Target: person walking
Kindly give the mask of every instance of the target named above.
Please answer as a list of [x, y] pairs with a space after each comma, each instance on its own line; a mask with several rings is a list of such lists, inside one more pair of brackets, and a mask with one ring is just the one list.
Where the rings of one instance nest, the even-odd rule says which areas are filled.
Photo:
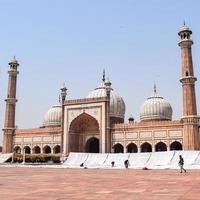
[[178, 163], [181, 170], [180, 173], [182, 173], [184, 171], [186, 174], [186, 171], [183, 166], [184, 164], [184, 160], [182, 156], [180, 154], [179, 156], [179, 163]]
[[125, 160], [124, 163], [126, 169], [128, 169], [129, 164], [130, 166], [129, 160]]

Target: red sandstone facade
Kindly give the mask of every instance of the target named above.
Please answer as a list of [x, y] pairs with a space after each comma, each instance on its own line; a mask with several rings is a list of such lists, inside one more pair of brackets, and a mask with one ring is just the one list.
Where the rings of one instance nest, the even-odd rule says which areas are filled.
[[87, 98], [72, 100], [66, 100], [62, 101], [62, 117], [60, 125], [50, 125], [33, 129], [15, 129], [15, 114], [16, 92], [16, 80], [18, 72], [17, 69], [18, 63], [14, 62], [10, 62], [8, 94], [5, 117], [3, 149], [4, 153], [9, 153], [14, 151], [20, 153], [24, 149], [26, 153], [61, 153], [65, 156], [70, 152], [99, 152], [103, 153], [114, 152], [147, 152], [152, 151], [183, 150], [199, 150], [200, 146], [199, 135], [199, 117], [197, 114], [197, 110], [195, 92], [195, 83], [196, 79], [194, 75], [191, 47], [193, 43], [190, 37], [192, 33], [187, 26], [183, 26], [179, 33], [181, 38], [179, 45], [181, 48], [182, 74], [181, 80], [183, 91], [183, 115], [181, 119], [176, 121], [159, 119], [153, 120], [149, 120], [138, 122], [131, 121], [128, 123], [123, 123], [124, 119], [119, 116], [111, 116], [112, 111], [110, 106], [111, 100], [111, 83], [105, 80], [105, 74], [102, 78], [106, 92], [104, 97]]
[[6, 103], [5, 122], [3, 132], [4, 130], [3, 149], [3, 153], [9, 153], [13, 151], [13, 137], [15, 130], [15, 105], [17, 101], [16, 97], [16, 93], [17, 77], [18, 71], [17, 69], [19, 65], [15, 58], [9, 63], [10, 67], [10, 68], [8, 72], [9, 75], [8, 88]]
[[191, 47], [193, 43], [193, 42], [190, 37], [192, 33], [188, 28], [184, 28], [180, 30], [179, 34], [181, 38], [179, 45], [181, 48], [182, 71], [182, 77], [180, 81], [181, 81], [183, 90], [183, 113], [182, 120], [184, 124], [183, 128], [183, 132], [184, 136], [183, 145], [185, 150], [195, 150], [199, 149], [199, 116], [197, 116], [196, 98], [195, 91], [195, 84], [196, 78], [194, 75], [193, 65], [192, 58], [192, 52]]

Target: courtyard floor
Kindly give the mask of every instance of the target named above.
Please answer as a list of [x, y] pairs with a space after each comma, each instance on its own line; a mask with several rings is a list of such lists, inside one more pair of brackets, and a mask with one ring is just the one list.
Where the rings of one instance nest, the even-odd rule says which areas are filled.
[[200, 200], [200, 170], [188, 170], [188, 173], [179, 173], [179, 170], [135, 170], [131, 169], [125, 170], [113, 170], [109, 169], [105, 170], [95, 169], [61, 169], [39, 168], [8, 168], [0, 167], [0, 199], [3, 200], [69, 200], [99, 200], [160, 200]]

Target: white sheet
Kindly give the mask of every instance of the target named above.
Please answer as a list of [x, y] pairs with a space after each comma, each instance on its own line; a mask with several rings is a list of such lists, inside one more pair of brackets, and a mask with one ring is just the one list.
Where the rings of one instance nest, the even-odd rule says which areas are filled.
[[199, 151], [175, 151], [174, 157], [173, 158], [170, 163], [170, 168], [178, 168], [179, 156], [179, 155], [183, 155], [182, 156], [184, 160], [184, 165], [186, 166], [193, 165], [199, 154]]
[[200, 165], [200, 150], [198, 154], [198, 155], [195, 161], [194, 160], [194, 165]]
[[79, 153], [71, 152], [68, 157], [67, 159], [63, 164], [64, 166], [69, 167], [75, 168], [79, 168], [81, 164], [85, 162], [89, 154], [87, 153]]
[[9, 159], [12, 157], [13, 153], [9, 153], [7, 154], [0, 154], [0, 163], [4, 163]]
[[147, 165], [146, 165], [149, 160], [151, 156], [151, 153], [131, 153], [129, 157], [130, 168], [140, 168], [147, 167]]
[[150, 159], [149, 160], [146, 165], [148, 166], [146, 167], [152, 168], [156, 167], [157, 169], [157, 166], [161, 166], [165, 168], [165, 166], [169, 165], [170, 164], [172, 159], [173, 159], [175, 152], [173, 151], [164, 151], [162, 152], [157, 152], [151, 153]]
[[126, 153], [111, 153], [110, 155], [109, 153], [107, 158], [101, 167], [104, 168], [112, 168], [111, 166], [111, 162], [114, 161], [115, 163], [113, 168], [124, 168], [124, 161], [129, 159], [130, 154]]
[[124, 163], [125, 160], [129, 160], [130, 166], [128, 167], [133, 168], [141, 168], [146, 167], [152, 169], [164, 169], [168, 168], [173, 169], [177, 169], [179, 168], [178, 163], [179, 159], [179, 155], [182, 155], [184, 159], [184, 166], [188, 169], [200, 169], [200, 151], [168, 151], [164, 152], [141, 153], [136, 153], [112, 154], [99, 154], [93, 153], [95, 154], [89, 153], [70, 153], [68, 159], [64, 162], [62, 166], [65, 167], [76, 168], [80, 168], [81, 163], [84, 163], [84, 167], [91, 168], [112, 168], [111, 166], [111, 162], [113, 161], [115, 162], [114, 169], [123, 168], [125, 168]]
[[89, 154], [85, 162], [84, 161], [84, 166], [88, 168], [96, 168], [101, 167], [106, 160], [108, 156], [108, 154], [91, 153], [90, 153]]

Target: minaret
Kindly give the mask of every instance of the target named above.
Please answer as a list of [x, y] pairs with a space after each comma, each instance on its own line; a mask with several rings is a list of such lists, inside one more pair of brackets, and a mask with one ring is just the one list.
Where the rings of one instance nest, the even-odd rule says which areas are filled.
[[6, 102], [5, 121], [3, 130], [4, 134], [3, 143], [3, 153], [11, 153], [13, 150], [13, 136], [15, 129], [15, 108], [17, 100], [16, 97], [17, 76], [19, 72], [17, 69], [19, 65], [17, 61], [14, 56], [14, 58], [9, 64], [10, 68], [8, 72], [9, 76], [8, 84], [7, 99], [5, 100]]
[[110, 125], [110, 99], [111, 85], [112, 85], [110, 81], [108, 80], [110, 79], [105, 80], [105, 71], [104, 73], [104, 77], [103, 75], [105, 83], [106, 95], [106, 100], [107, 98], [106, 105], [106, 143], [105, 141], [106, 147], [106, 153], [110, 153], [111, 151], [111, 140]]
[[64, 130], [64, 103], [66, 99], [67, 93], [67, 88], [65, 87], [65, 83], [61, 89], [60, 88], [61, 92], [60, 95], [62, 100], [61, 104], [62, 106], [62, 110], [61, 125], [61, 162], [63, 162], [63, 156], [62, 158], [63, 154], [63, 150], [64, 152], [63, 145]]
[[183, 128], [183, 149], [186, 150], [198, 150], [199, 148], [199, 127], [198, 122], [199, 118], [197, 115], [196, 99], [195, 90], [195, 81], [197, 80], [194, 74], [192, 58], [192, 51], [191, 47], [193, 44], [191, 37], [192, 31], [184, 24], [184, 25], [180, 30], [178, 34], [179, 34], [181, 40], [179, 41], [178, 45], [180, 46], [181, 50], [182, 73], [182, 75], [180, 81], [182, 83], [183, 101], [183, 113], [182, 120], [184, 125]]

